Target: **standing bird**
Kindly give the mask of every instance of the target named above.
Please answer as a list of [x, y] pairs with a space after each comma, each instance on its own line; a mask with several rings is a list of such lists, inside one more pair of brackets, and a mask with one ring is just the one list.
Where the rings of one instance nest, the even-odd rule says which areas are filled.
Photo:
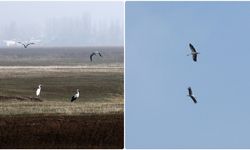
[[98, 51], [93, 52], [90, 56], [90, 60], [92, 63], [92, 57], [95, 55], [99, 54], [100, 57], [102, 57], [101, 53]]
[[72, 95], [71, 102], [72, 102], [76, 100], [78, 97], [79, 99], [79, 89], [77, 89], [77, 91], [75, 95], [73, 97]]
[[27, 48], [30, 44], [31, 45], [36, 43], [27, 43], [25, 44], [21, 42], [18, 42], [18, 43], [23, 45], [25, 47], [23, 48]]
[[41, 86], [43, 85], [39, 84], [37, 89], [36, 92], [36, 96], [39, 97], [41, 92]]
[[193, 61], [195, 61], [196, 63], [197, 59], [197, 55], [201, 53], [197, 52], [193, 45], [190, 43], [189, 42], [189, 46], [191, 50], [191, 53], [186, 56], [192, 55], [193, 59]]
[[188, 96], [192, 99], [194, 103], [197, 103], [197, 101], [195, 97], [192, 93], [192, 91], [191, 87], [188, 87], [188, 95], [186, 96]]

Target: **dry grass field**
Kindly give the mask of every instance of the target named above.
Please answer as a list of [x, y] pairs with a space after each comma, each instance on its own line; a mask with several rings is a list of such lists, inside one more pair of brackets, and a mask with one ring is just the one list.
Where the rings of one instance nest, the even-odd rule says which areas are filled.
[[[103, 64], [101, 59], [96, 59], [96, 62], [89, 64], [89, 59], [88, 55], [90, 50], [83, 50], [75, 49], [74, 53], [65, 49], [61, 50], [57, 49], [45, 49], [45, 52], [40, 52], [28, 54], [22, 50], [26, 55], [14, 49], [9, 51], [0, 49], [0, 58], [5, 58], [0, 61], [4, 63], [0, 67], [0, 148], [97, 148], [123, 148], [123, 137], [124, 129], [123, 125], [124, 121], [123, 115], [124, 109], [124, 94], [123, 88], [124, 84], [123, 67], [123, 59], [121, 60], [122, 53], [121, 49], [118, 53], [114, 49], [103, 52], [106, 56]], [[35, 96], [35, 91], [39, 83], [43, 85], [40, 98]], [[80, 90], [80, 98], [73, 102], [70, 102], [71, 97], [75, 94], [77, 88]], [[116, 55], [107, 58], [115, 51]], [[65, 59], [69, 54], [73, 54], [69, 58]], [[51, 51], [51, 56], [45, 53]], [[9, 59], [3, 57], [7, 55]], [[79, 59], [83, 56], [83, 60]]]

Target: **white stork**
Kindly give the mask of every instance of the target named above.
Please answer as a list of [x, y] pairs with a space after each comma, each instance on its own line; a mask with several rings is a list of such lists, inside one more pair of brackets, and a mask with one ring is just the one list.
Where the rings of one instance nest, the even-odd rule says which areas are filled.
[[36, 43], [25, 43], [27, 44], [20, 42], [18, 42], [18, 43], [23, 45], [25, 47], [23, 48], [27, 48], [30, 44], [31, 45]]
[[36, 96], [39, 97], [41, 92], [41, 86], [43, 85], [39, 84], [37, 89], [36, 92]]
[[188, 96], [192, 99], [194, 103], [197, 103], [197, 101], [194, 95], [193, 95], [191, 87], [188, 87], [188, 95], [186, 96]]
[[201, 53], [197, 52], [193, 45], [190, 43], [189, 42], [189, 46], [191, 50], [191, 53], [186, 56], [192, 55], [193, 59], [193, 61], [195, 61], [196, 63], [197, 59], [197, 55]]
[[79, 89], [77, 89], [77, 91], [75, 95], [73, 97], [72, 95], [71, 102], [72, 102], [76, 100], [78, 97], [79, 99]]
[[90, 60], [92, 63], [92, 57], [95, 55], [99, 54], [100, 57], [102, 57], [101, 53], [98, 51], [93, 52], [90, 56]]

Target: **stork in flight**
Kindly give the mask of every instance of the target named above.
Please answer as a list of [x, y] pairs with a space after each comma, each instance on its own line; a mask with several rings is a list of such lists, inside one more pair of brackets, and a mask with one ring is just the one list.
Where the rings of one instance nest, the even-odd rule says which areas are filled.
[[39, 84], [37, 89], [36, 92], [36, 96], [39, 97], [41, 92], [41, 86], [43, 85]]
[[188, 87], [188, 95], [186, 96], [188, 96], [192, 99], [194, 103], [197, 103], [197, 101], [194, 95], [193, 95], [191, 87]]
[[77, 91], [75, 95], [73, 97], [72, 95], [71, 102], [72, 102], [76, 100], [78, 97], [79, 99], [79, 89], [77, 89]]
[[193, 59], [193, 61], [195, 61], [196, 63], [197, 59], [197, 55], [201, 53], [197, 52], [193, 45], [190, 43], [189, 42], [189, 46], [191, 50], [191, 53], [186, 56], [192, 55]]
[[18, 43], [23, 45], [25, 47], [23, 48], [27, 48], [30, 44], [31, 45], [36, 43], [25, 43], [27, 44], [20, 42], [18, 42]]
[[92, 63], [92, 57], [95, 55], [99, 54], [100, 57], [102, 57], [101, 53], [98, 51], [93, 52], [90, 56], [90, 60]]

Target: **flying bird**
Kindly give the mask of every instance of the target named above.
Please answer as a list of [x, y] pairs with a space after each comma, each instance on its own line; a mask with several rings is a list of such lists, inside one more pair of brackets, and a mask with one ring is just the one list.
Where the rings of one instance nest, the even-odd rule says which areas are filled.
[[194, 103], [197, 103], [197, 101], [194, 95], [193, 95], [191, 87], [188, 87], [188, 95], [186, 96], [188, 96], [192, 99]]
[[72, 95], [71, 102], [72, 102], [76, 100], [78, 97], [79, 99], [79, 89], [77, 89], [77, 91], [75, 95], [73, 97]]
[[31, 45], [36, 43], [25, 43], [27, 44], [20, 42], [18, 42], [18, 43], [23, 45], [25, 47], [23, 48], [27, 48], [30, 44]]
[[189, 46], [191, 50], [191, 53], [186, 56], [192, 55], [193, 59], [193, 61], [195, 61], [196, 63], [197, 59], [197, 55], [201, 53], [197, 52], [193, 45], [190, 43], [189, 42]]
[[37, 89], [36, 92], [36, 96], [39, 97], [41, 92], [41, 86], [43, 85], [39, 84]]
[[90, 56], [90, 60], [92, 63], [92, 57], [98, 54], [99, 54], [100, 57], [102, 57], [101, 53], [98, 51], [93, 52]]

